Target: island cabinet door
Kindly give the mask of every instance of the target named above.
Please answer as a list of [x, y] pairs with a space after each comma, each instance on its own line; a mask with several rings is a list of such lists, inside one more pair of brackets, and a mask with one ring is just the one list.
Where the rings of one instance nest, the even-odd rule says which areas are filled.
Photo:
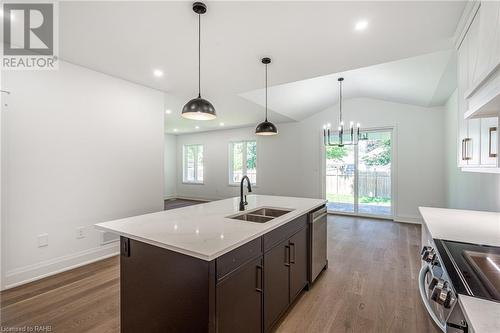
[[218, 333], [232, 333], [236, 332], [247, 333], [257, 333], [262, 331], [262, 313], [263, 273], [262, 259], [259, 258], [239, 268], [219, 282], [216, 288], [216, 310], [217, 322], [216, 327]]
[[307, 250], [307, 240], [308, 236], [307, 232], [307, 228], [304, 228], [289, 239], [290, 256], [290, 303], [297, 296], [308, 283], [307, 274], [307, 259], [308, 255]]
[[265, 332], [269, 331], [282, 314], [287, 309], [289, 302], [289, 257], [290, 253], [287, 239], [274, 247], [264, 254], [264, 328]]

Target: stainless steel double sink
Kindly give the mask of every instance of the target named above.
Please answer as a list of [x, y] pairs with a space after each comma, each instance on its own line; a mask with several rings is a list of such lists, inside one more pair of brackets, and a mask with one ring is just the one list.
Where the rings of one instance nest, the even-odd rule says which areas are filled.
[[250, 211], [245, 211], [235, 215], [229, 216], [227, 218], [245, 221], [252, 222], [261, 223], [265, 223], [277, 217], [279, 217], [294, 210], [292, 209], [278, 208], [264, 207], [260, 207]]

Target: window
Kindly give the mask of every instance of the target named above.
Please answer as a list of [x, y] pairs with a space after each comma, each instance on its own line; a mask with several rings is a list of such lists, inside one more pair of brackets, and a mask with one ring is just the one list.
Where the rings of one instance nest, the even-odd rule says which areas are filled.
[[203, 158], [204, 146], [200, 144], [195, 144], [191, 145], [183, 145], [183, 183], [190, 183], [203, 184], [203, 170], [204, 172], [203, 163]]
[[249, 178], [252, 184], [256, 184], [257, 168], [257, 145], [256, 141], [241, 141], [237, 142], [231, 142], [229, 148], [230, 159], [229, 172], [229, 184], [238, 184], [241, 180], [243, 175], [247, 175]]

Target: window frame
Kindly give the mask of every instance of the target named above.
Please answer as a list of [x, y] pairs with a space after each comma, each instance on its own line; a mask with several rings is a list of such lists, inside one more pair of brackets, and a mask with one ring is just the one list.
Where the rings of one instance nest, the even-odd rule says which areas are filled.
[[[204, 144], [184, 144], [182, 151], [182, 183], [185, 184], [204, 185], [205, 173], [204, 162], [204, 158], [205, 148]], [[194, 158], [194, 180], [188, 180], [186, 176], [187, 176], [187, 156], [186, 152], [188, 147], [195, 147]], [[203, 176], [203, 180], [199, 181], [198, 178], [198, 168], [199, 170], [198, 159], [199, 149], [200, 145], [202, 148], [202, 156], [203, 164], [202, 162]]]
[[247, 174], [247, 154], [248, 156], [247, 144], [250, 142], [255, 142], [256, 148], [256, 164], [255, 173], [256, 173], [255, 177], [256, 181], [251, 183], [252, 186], [257, 186], [258, 162], [258, 151], [257, 140], [253, 139], [245, 139], [239, 140], [230, 141], [228, 147], [228, 186], [239, 186], [241, 182], [233, 182], [233, 175], [234, 145], [237, 144], [242, 143], [244, 144], [242, 152], [242, 174]]

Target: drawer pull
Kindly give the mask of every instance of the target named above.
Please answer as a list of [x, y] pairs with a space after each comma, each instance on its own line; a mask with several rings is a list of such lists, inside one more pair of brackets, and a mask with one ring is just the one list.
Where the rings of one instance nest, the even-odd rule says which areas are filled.
[[256, 291], [261, 293], [263, 292], [262, 285], [262, 274], [263, 266], [261, 265], [257, 265], [256, 268]]
[[[496, 157], [497, 157], [497, 153], [496, 153], [492, 151], [492, 141], [493, 133], [497, 131], [497, 127], [490, 127], [489, 130], [489, 142], [488, 149], [489, 157], [493, 158]], [[498, 151], [498, 146], [497, 149]]]
[[290, 266], [290, 247], [289, 245], [285, 245], [284, 250], [285, 248], [284, 265], [288, 267]]

